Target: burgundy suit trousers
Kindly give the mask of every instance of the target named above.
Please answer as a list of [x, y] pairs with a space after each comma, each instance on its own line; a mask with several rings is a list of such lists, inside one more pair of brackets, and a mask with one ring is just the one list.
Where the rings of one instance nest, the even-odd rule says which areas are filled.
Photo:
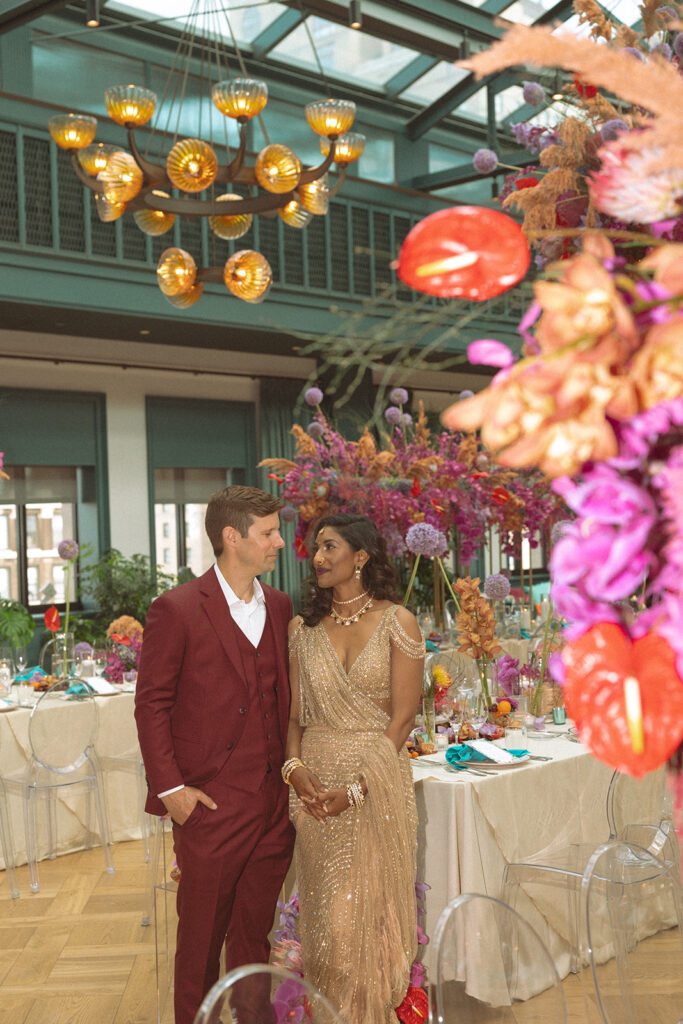
[[[219, 805], [214, 812], [199, 802], [184, 825], [173, 825], [175, 853], [181, 873], [177, 901], [179, 920], [175, 969], [175, 1024], [192, 1024], [201, 1001], [220, 975], [220, 952], [225, 944], [225, 971], [245, 964], [268, 962], [270, 953], [268, 935], [273, 925], [275, 905], [292, 857], [294, 831], [288, 817], [287, 790], [277, 770], [267, 773], [257, 794], [240, 790], [228, 762], [216, 777], [201, 787]], [[246, 1007], [240, 1010], [240, 1023], [249, 1024]]]

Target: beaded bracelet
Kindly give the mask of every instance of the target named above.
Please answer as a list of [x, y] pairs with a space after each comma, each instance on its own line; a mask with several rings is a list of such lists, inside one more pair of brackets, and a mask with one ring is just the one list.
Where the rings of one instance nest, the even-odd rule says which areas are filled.
[[296, 768], [302, 767], [306, 767], [304, 763], [298, 758], [294, 757], [287, 760], [283, 765], [281, 771], [282, 779], [287, 785], [291, 785], [290, 780], [291, 775]]
[[365, 795], [364, 795], [359, 781], [354, 780], [347, 786], [346, 791], [347, 798], [349, 802], [349, 806], [353, 806], [359, 809], [363, 807], [365, 802]]

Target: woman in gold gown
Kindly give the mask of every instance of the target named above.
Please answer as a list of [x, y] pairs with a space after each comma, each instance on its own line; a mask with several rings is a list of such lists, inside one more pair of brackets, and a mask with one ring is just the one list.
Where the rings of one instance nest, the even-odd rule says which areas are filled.
[[345, 1024], [396, 1024], [395, 1009], [404, 999], [417, 946], [415, 892], [417, 820], [410, 763], [404, 743], [413, 725], [422, 683], [424, 644], [414, 616], [396, 602], [394, 574], [383, 541], [374, 524], [367, 517], [342, 514], [323, 517], [315, 531], [312, 584], [302, 611], [290, 624], [290, 661], [292, 700], [284, 776], [290, 785], [290, 814], [297, 830], [295, 865], [299, 889], [300, 925], [304, 974], [339, 1010]]

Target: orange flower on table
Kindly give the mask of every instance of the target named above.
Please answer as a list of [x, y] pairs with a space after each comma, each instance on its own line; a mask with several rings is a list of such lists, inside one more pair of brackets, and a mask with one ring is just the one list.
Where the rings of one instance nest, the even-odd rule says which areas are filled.
[[106, 631], [107, 637], [118, 642], [123, 642], [122, 637], [130, 640], [136, 638], [142, 638], [144, 629], [141, 623], [131, 616], [125, 615], [119, 617], [111, 622]]

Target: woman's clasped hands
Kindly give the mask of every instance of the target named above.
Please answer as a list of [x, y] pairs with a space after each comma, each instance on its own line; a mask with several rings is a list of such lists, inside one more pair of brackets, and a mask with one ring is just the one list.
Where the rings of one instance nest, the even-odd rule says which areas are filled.
[[305, 767], [298, 767], [291, 773], [291, 783], [306, 812], [319, 821], [324, 821], [348, 809], [350, 805], [346, 790], [342, 788], [326, 789], [315, 774]]

